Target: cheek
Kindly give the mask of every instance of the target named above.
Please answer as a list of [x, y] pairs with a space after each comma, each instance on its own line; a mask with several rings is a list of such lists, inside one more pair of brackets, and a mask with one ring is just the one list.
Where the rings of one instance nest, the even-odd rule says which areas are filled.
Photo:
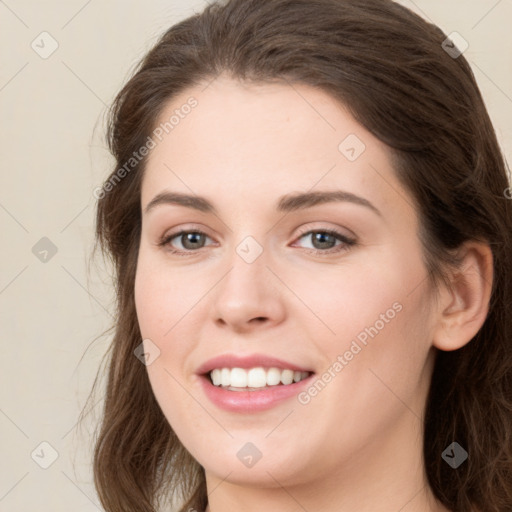
[[161, 262], [161, 258], [156, 257], [142, 248], [139, 256], [134, 289], [134, 297], [139, 325], [143, 336], [163, 340], [169, 338], [171, 328], [183, 318], [192, 303], [192, 299], [194, 295], [193, 287], [188, 284], [190, 280], [179, 271], [173, 270]]
[[182, 329], [186, 322], [178, 321], [185, 315], [183, 292], [187, 289], [177, 275], [170, 280], [169, 271], [159, 267], [155, 259], [151, 260], [142, 250], [138, 264], [134, 289], [134, 296], [138, 321], [142, 336], [144, 340], [145, 351], [155, 351], [159, 354], [147, 368], [148, 376], [154, 395], [169, 423], [179, 427], [185, 416], [184, 411], [188, 409], [192, 410], [194, 405], [190, 396], [183, 388], [183, 378], [181, 370], [189, 348], [187, 343], [180, 343], [179, 339], [186, 339], [185, 333]]
[[[391, 293], [369, 301], [356, 318], [341, 314], [338, 325], [339, 335], [334, 342], [322, 344], [322, 349], [329, 358], [322, 373], [317, 377], [328, 384], [318, 386], [319, 391], [308, 389], [311, 410], [321, 411], [322, 424], [325, 430], [325, 436], [334, 435], [333, 431], [343, 439], [354, 440], [374, 439], [376, 432], [383, 433], [403, 417], [415, 422], [414, 415], [421, 416], [425, 394], [427, 390], [430, 376], [426, 365], [429, 350], [427, 320], [421, 305], [422, 300], [419, 294], [413, 297]], [[349, 441], [345, 449], [351, 450]], [[349, 327], [343, 330], [345, 321]], [[398, 295], [399, 301], [392, 302]], [[304, 402], [309, 398], [303, 396]]]
[[163, 298], [158, 292], [155, 285], [155, 274], [148, 272], [147, 268], [139, 261], [135, 280], [134, 297], [137, 317], [142, 336], [144, 338], [148, 338], [153, 339], [160, 332], [162, 327], [161, 323], [165, 306], [161, 303]]
[[354, 342], [362, 348], [358, 354], [353, 356], [345, 375], [346, 381], [344, 386], [354, 400], [354, 404], [366, 405], [354, 412], [354, 417], [373, 411], [384, 418], [392, 419], [396, 414], [413, 412], [420, 417], [423, 405], [424, 395], [430, 381], [430, 365], [432, 361], [429, 357], [431, 347], [429, 318], [425, 304], [426, 299], [424, 287], [420, 287], [411, 295], [405, 290], [387, 297], [385, 304], [395, 299], [390, 309], [374, 310], [373, 317], [363, 329], [346, 341], [348, 352], [357, 351], [347, 344]]
[[410, 246], [397, 248], [383, 247], [378, 258], [374, 256], [367, 261], [359, 260], [357, 268], [341, 268], [333, 270], [329, 275], [318, 274], [317, 278], [301, 285], [298, 281], [298, 291], [308, 298], [311, 308], [329, 328], [330, 333], [311, 315], [310, 327], [314, 325], [323, 335], [314, 336], [314, 329], [310, 330], [310, 337], [326, 357], [326, 367], [331, 367], [342, 357], [342, 364], [333, 369], [338, 385], [331, 387], [353, 396], [360, 396], [360, 403], [365, 403], [364, 396], [375, 396], [375, 406], [388, 395], [394, 398], [387, 385], [400, 396], [413, 396], [423, 384], [425, 363], [431, 346], [431, 319], [429, 315], [429, 299], [425, 277], [425, 271], [419, 248]]
[[184, 375], [189, 376], [194, 369], [190, 367], [190, 355], [197, 347], [199, 337], [196, 318], [205, 314], [205, 301], [199, 301], [208, 288], [207, 283], [202, 285], [196, 274], [192, 275], [169, 266], [165, 259], [141, 249], [135, 280], [134, 295], [138, 322], [143, 339], [148, 339], [158, 347], [159, 355], [157, 360], [147, 368], [149, 376], [157, 396], [163, 389], [171, 397], [180, 397], [181, 390], [178, 381], [183, 383]]
[[409, 274], [403, 272], [403, 267], [400, 262], [383, 254], [379, 260], [375, 258], [371, 261], [360, 261], [355, 265], [344, 264], [322, 268], [318, 272], [310, 271], [307, 280], [302, 273], [300, 278], [291, 271], [283, 280], [289, 283], [298, 297], [301, 298], [310, 311], [304, 315], [304, 322], [311, 330], [311, 340], [322, 339], [328, 352], [337, 353], [342, 350], [346, 341], [358, 337], [363, 340], [369, 336], [365, 332], [376, 324], [378, 331], [389, 330], [388, 325], [395, 322], [408, 299], [404, 283], [412, 281]]

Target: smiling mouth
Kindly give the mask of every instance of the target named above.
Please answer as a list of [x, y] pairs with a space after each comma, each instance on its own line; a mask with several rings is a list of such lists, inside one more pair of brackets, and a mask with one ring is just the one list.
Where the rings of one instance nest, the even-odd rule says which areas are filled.
[[290, 386], [310, 377], [314, 373], [309, 371], [297, 371], [272, 367], [267, 368], [263, 367], [256, 367], [248, 369], [238, 368], [237, 367], [231, 368], [217, 368], [203, 375], [213, 386], [231, 391], [256, 391], [285, 386]]

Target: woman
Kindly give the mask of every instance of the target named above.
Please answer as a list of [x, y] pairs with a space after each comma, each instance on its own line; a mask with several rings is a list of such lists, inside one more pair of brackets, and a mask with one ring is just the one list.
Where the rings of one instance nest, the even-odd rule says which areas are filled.
[[108, 136], [117, 166], [98, 192], [97, 241], [115, 265], [118, 314], [110, 357], [104, 414], [94, 454], [95, 483], [105, 511], [203, 510], [414, 511], [512, 511], [512, 329], [509, 308], [512, 303], [512, 218], [505, 162], [470, 67], [453, 42], [438, 28], [390, 0], [232, 0], [214, 5], [170, 28], [145, 58], [113, 103]]

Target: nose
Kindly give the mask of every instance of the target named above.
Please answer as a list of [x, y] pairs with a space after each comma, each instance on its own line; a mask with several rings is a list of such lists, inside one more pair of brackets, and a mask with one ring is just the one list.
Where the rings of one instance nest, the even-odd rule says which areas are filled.
[[220, 327], [225, 329], [229, 328], [237, 332], [246, 332], [256, 329], [269, 328], [282, 322], [285, 318], [284, 291], [275, 275], [275, 269], [269, 270], [268, 266], [269, 262], [268, 251], [264, 250], [253, 262], [234, 251], [230, 261], [230, 269], [216, 287], [216, 293], [212, 296], [214, 321]]

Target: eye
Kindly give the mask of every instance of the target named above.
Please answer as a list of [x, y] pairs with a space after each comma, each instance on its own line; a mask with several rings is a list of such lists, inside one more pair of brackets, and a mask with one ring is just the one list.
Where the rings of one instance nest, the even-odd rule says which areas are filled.
[[[316, 230], [312, 230], [302, 233], [298, 240], [305, 238], [310, 237], [313, 246], [310, 250], [315, 253], [326, 253], [339, 252], [347, 250], [352, 246], [356, 245], [356, 240], [348, 237], [333, 229], [320, 229]], [[336, 244], [337, 240], [341, 243]]]
[[[356, 240], [348, 237], [333, 229], [317, 229], [303, 232], [299, 238], [299, 240], [311, 237], [313, 248], [305, 248], [316, 254], [323, 254], [338, 253], [344, 251], [357, 244]], [[203, 232], [199, 230], [181, 230], [163, 237], [158, 243], [159, 246], [168, 248], [169, 252], [180, 255], [186, 255], [195, 252], [205, 246], [205, 239], [212, 239]], [[174, 243], [175, 238], [178, 243], [178, 248]]]
[[[157, 245], [165, 247], [169, 246], [170, 253], [179, 253], [190, 252], [202, 248], [206, 238], [210, 238], [204, 232], [197, 230], [180, 230], [179, 232], [171, 234], [162, 238], [162, 239]], [[175, 239], [182, 245], [176, 249], [171, 242]]]

